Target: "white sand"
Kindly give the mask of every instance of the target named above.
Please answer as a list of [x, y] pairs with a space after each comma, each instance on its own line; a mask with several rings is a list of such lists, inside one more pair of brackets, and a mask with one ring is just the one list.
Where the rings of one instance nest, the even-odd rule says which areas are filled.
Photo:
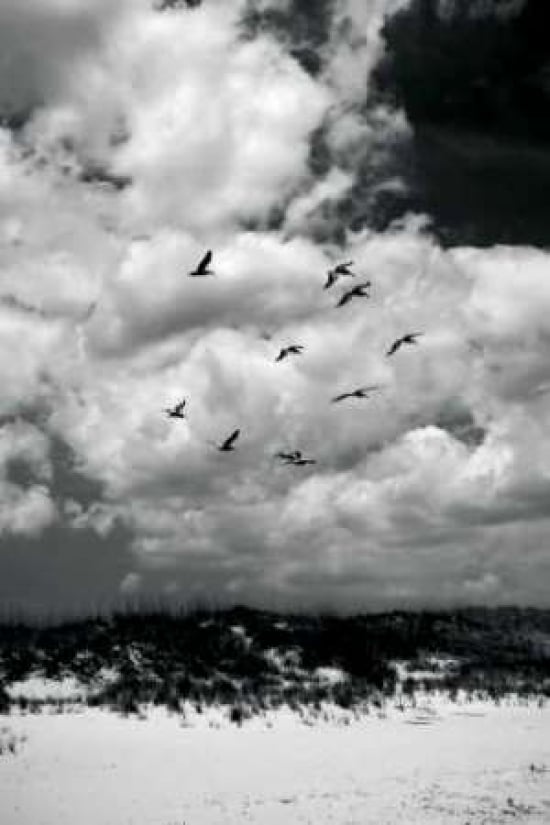
[[182, 727], [179, 718], [154, 710], [146, 721], [87, 710], [78, 714], [0, 717], [0, 738], [18, 742], [15, 754], [6, 750], [0, 757], [0, 824], [7, 825], [213, 825], [285, 823], [388, 825], [486, 825], [508, 823], [550, 823], [550, 770], [550, 730], [550, 709], [531, 706], [456, 705], [439, 702], [424, 711], [391, 712], [385, 720], [374, 715], [346, 726], [328, 722], [309, 726], [282, 712], [271, 728], [258, 718], [240, 727], [209, 728], [206, 718], [195, 727]]

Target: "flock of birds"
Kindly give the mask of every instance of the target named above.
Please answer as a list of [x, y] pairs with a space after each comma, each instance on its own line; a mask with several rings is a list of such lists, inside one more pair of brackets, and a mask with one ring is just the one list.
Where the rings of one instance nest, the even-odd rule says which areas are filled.
[[[367, 280], [344, 291], [336, 305], [339, 309], [356, 298], [370, 298], [371, 281]], [[356, 277], [352, 269], [353, 261], [348, 261], [338, 264], [328, 271], [324, 289], [330, 289], [343, 277]], [[315, 459], [304, 457], [300, 450], [278, 452], [274, 455], [286, 465], [299, 466], [313, 465], [317, 463]], [[370, 397], [372, 393], [380, 389], [380, 385], [371, 385], [357, 388], [340, 394], [332, 398], [332, 403], [339, 403], [348, 399], [365, 399]], [[386, 353], [387, 357], [393, 356], [403, 345], [414, 345], [418, 343], [418, 339], [423, 333], [414, 332], [405, 334], [393, 341]], [[210, 267], [213, 255], [212, 251], [208, 250], [194, 270], [188, 273], [189, 277], [202, 277], [216, 274]], [[305, 346], [299, 344], [291, 344], [282, 348], [275, 359], [276, 364], [289, 357], [302, 355]], [[236, 429], [220, 443], [213, 445], [221, 452], [232, 452], [242, 430]], [[174, 419], [186, 419], [186, 413], [187, 399], [184, 398], [172, 407], [166, 408], [165, 412], [168, 417]]]

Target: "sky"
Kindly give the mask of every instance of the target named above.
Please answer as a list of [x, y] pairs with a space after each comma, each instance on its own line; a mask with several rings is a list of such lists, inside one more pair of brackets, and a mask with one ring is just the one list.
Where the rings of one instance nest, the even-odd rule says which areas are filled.
[[[200, 4], [153, 4], [148, 0], [2, 0], [0, 18], [0, 608], [45, 614], [102, 608], [118, 602], [245, 603], [279, 609], [379, 610], [400, 607], [515, 604], [548, 605], [550, 562], [550, 256], [543, 246], [502, 231], [473, 244], [474, 231], [444, 244], [434, 214], [407, 206], [382, 225], [368, 218], [390, 197], [406, 204], [412, 185], [402, 161], [414, 153], [417, 128], [405, 106], [374, 94], [375, 68], [388, 57], [383, 20], [408, 4], [400, 0], [326, 0], [309, 22], [290, 0], [205, 0]], [[351, 278], [323, 290], [328, 268], [352, 260], [356, 284], [371, 280], [370, 298], [335, 307]], [[510, 141], [476, 143], [460, 145], [481, 163], [494, 154], [502, 175], [511, 163]], [[296, 449], [317, 460], [315, 465], [285, 466], [274, 455]], [[369, 398], [330, 403], [335, 395], [363, 385], [380, 386]], [[385, 356], [394, 338], [421, 331], [417, 344]], [[210, 248], [215, 276], [187, 277]], [[164, 410], [186, 397], [186, 420], [169, 419]], [[275, 362], [281, 347], [301, 343], [303, 354]], [[231, 453], [215, 449], [237, 427], [242, 432]], [[531, 170], [524, 149], [513, 174]], [[469, 222], [483, 221], [483, 199]], [[437, 188], [445, 192], [446, 176], [437, 169]], [[547, 149], [531, 151], [547, 166]], [[453, 198], [460, 196], [455, 163], [454, 171]]]

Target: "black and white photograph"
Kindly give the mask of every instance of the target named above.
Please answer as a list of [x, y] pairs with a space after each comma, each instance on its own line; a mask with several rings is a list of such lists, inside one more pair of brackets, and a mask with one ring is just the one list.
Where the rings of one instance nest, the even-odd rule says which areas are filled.
[[0, 0], [0, 824], [11, 825], [544, 825], [550, 824], [550, 45], [547, 0]]

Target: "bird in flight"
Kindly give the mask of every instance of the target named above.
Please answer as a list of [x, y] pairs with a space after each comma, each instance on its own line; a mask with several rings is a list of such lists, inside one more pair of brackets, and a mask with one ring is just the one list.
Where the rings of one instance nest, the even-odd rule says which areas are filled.
[[327, 275], [327, 280], [324, 286], [324, 289], [329, 289], [334, 285], [341, 276], [346, 276], [355, 277], [355, 274], [349, 268], [353, 263], [353, 261], [343, 263], [339, 264], [332, 269], [328, 270]]
[[281, 459], [284, 463], [288, 464], [292, 464], [296, 461], [301, 459], [302, 455], [301, 451], [295, 450], [291, 452], [283, 452], [283, 451], [276, 453], [276, 457]]
[[285, 452], [280, 452], [275, 455], [279, 458], [287, 465], [298, 466], [312, 465], [317, 463], [315, 459], [304, 458], [300, 450], [296, 450], [289, 453]]
[[394, 341], [389, 349], [386, 353], [386, 356], [390, 356], [397, 352], [404, 344], [414, 345], [417, 344], [417, 338], [421, 336], [424, 333], [408, 333]]
[[227, 452], [235, 450], [234, 443], [240, 435], [240, 429], [236, 429], [234, 432], [219, 445], [217, 445], [218, 450], [222, 452]]
[[164, 409], [167, 416], [171, 418], [183, 419], [185, 418], [184, 409], [186, 405], [186, 399], [183, 400], [174, 406], [175, 407]]
[[356, 297], [360, 297], [369, 298], [370, 296], [367, 291], [371, 286], [371, 281], [369, 280], [362, 284], [357, 285], [343, 294], [336, 306], [339, 307], [343, 306]]
[[361, 387], [351, 391], [343, 393], [337, 396], [332, 399], [332, 403], [338, 403], [346, 399], [351, 398], [369, 398], [371, 393], [376, 390], [380, 387], [377, 385], [373, 385], [371, 386]]
[[275, 361], [278, 362], [283, 360], [290, 355], [300, 355], [304, 348], [302, 345], [291, 345], [281, 349]]
[[212, 251], [208, 250], [199, 263], [195, 270], [189, 272], [189, 277], [197, 277], [209, 275], [214, 274], [213, 271], [208, 268], [212, 260]]

